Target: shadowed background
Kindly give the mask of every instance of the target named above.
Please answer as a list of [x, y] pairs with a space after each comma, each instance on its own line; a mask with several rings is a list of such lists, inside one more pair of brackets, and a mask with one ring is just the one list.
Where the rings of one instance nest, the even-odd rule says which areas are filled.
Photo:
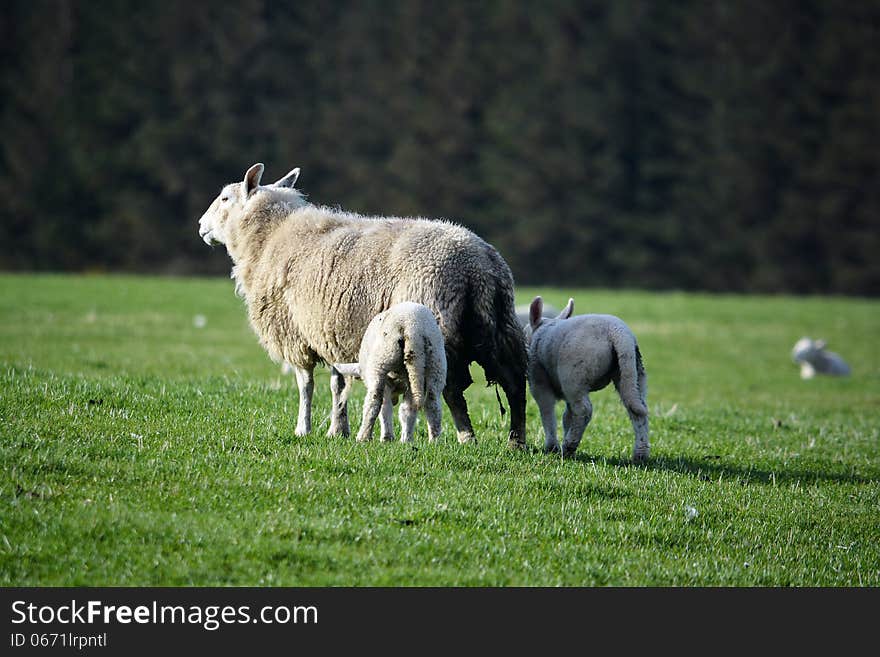
[[240, 179], [251, 163], [265, 161], [269, 180], [302, 166], [299, 185], [312, 201], [359, 212], [444, 217], [464, 224], [495, 245], [512, 267], [517, 284], [868, 295], [880, 294], [880, 79], [880, 3], [875, 1], [677, 2], [325, 2], [86, 2], [29, 0], [6, 2], [0, 24], [2, 85], [0, 171], [0, 269], [14, 270], [110, 271], [227, 274], [230, 266], [224, 250], [209, 250], [198, 238], [196, 221], [224, 183]]

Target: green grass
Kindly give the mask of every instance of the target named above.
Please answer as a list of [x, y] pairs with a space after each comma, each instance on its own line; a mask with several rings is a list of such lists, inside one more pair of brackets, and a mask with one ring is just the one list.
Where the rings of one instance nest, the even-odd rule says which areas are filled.
[[[573, 295], [577, 312], [609, 312], [625, 318], [639, 338], [648, 371], [653, 457], [647, 466], [629, 466], [632, 430], [612, 388], [593, 394], [595, 413], [575, 460], [541, 454], [542, 432], [533, 400], [528, 403], [529, 449], [509, 452], [495, 394], [474, 368], [478, 382], [466, 392], [479, 441], [474, 445], [458, 446], [444, 407], [444, 441], [428, 446], [421, 420], [414, 446], [326, 438], [329, 392], [326, 370], [318, 371], [313, 435], [295, 439], [296, 386], [261, 351], [230, 280], [2, 275], [0, 281], [0, 586], [354, 585], [879, 586], [880, 578], [880, 303], [856, 299], [726, 296], [548, 289], [539, 293], [559, 308]], [[823, 337], [853, 365], [853, 377], [802, 381], [788, 353], [800, 336]], [[356, 429], [364, 390], [357, 387], [349, 411]], [[538, 290], [521, 289], [517, 301], [526, 303]]]

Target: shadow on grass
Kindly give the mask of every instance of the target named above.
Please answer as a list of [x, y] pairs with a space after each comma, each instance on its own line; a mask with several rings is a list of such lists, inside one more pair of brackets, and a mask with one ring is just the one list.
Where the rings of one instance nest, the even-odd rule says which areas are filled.
[[828, 481], [853, 484], [868, 484], [877, 483], [880, 479], [853, 474], [794, 468], [783, 466], [777, 469], [729, 464], [724, 462], [721, 456], [707, 456], [695, 458], [688, 456], [663, 456], [652, 458], [645, 464], [635, 464], [629, 459], [618, 457], [607, 457], [577, 452], [573, 458], [577, 461], [589, 463], [600, 462], [619, 467], [643, 468], [649, 470], [669, 471], [693, 476], [707, 482], [730, 480], [739, 481], [742, 485], [753, 484], [774, 485], [784, 483], [809, 483], [817, 481]]

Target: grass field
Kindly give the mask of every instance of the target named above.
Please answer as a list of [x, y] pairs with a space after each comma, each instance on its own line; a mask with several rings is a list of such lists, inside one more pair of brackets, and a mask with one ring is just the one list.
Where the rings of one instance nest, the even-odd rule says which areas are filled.
[[[479, 441], [475, 445], [458, 446], [444, 407], [444, 441], [428, 446], [422, 419], [413, 446], [326, 438], [329, 398], [327, 370], [318, 373], [313, 435], [294, 438], [297, 393], [293, 377], [282, 376], [258, 346], [230, 280], [0, 274], [0, 586], [352, 585], [777, 586], [880, 586], [880, 303], [870, 300], [541, 289], [546, 301], [560, 307], [573, 295], [577, 312], [608, 312], [625, 318], [639, 338], [649, 378], [652, 458], [647, 466], [628, 465], [633, 437], [626, 415], [612, 388], [593, 394], [595, 413], [575, 460], [541, 454], [542, 432], [533, 400], [528, 403], [529, 449], [510, 452], [494, 392], [474, 368], [477, 383], [466, 392]], [[800, 336], [824, 337], [854, 368], [850, 378], [802, 381], [788, 353]], [[357, 387], [349, 410], [357, 428], [363, 387]], [[517, 301], [526, 303], [538, 290], [520, 289]]]

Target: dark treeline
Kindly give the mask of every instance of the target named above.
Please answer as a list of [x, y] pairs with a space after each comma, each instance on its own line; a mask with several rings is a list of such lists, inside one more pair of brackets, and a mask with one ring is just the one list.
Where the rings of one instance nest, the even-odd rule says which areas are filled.
[[301, 165], [300, 185], [313, 201], [358, 212], [452, 218], [476, 231], [499, 249], [522, 284], [878, 295], [880, 284], [880, 2], [861, 0], [746, 0], [474, 2], [334, 2], [247, 0], [216, 2], [23, 0], [5, 3], [0, 25], [2, 84], [0, 173], [2, 269], [227, 273], [226, 253], [209, 249], [198, 239], [196, 221], [222, 185], [240, 177], [251, 163], [263, 161], [272, 180]]

